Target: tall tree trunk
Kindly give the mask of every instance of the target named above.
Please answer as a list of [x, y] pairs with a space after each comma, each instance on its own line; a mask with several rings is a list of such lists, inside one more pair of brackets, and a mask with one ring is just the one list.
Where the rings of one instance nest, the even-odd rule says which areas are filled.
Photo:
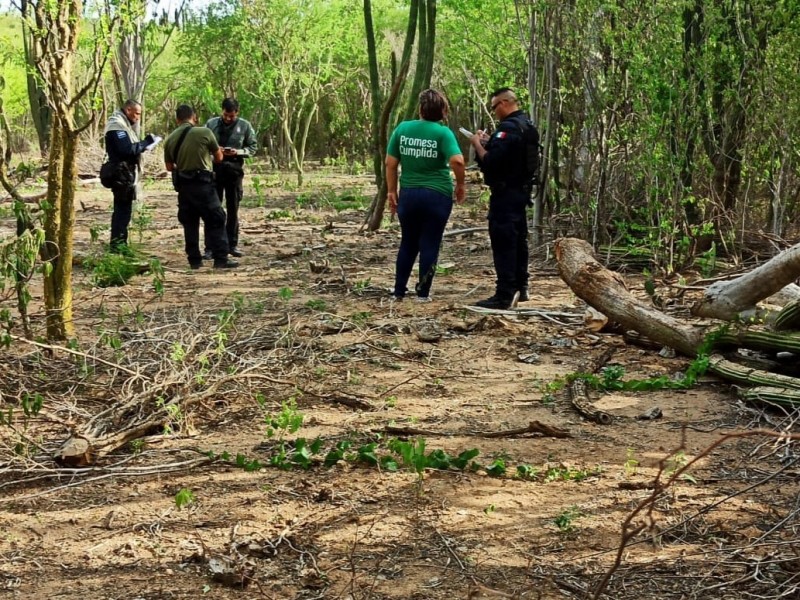
[[418, 13], [417, 57], [414, 76], [411, 88], [408, 93], [407, 105], [403, 116], [403, 120], [410, 120], [417, 117], [418, 103], [418, 96], [421, 91], [429, 87], [434, 57], [435, 41], [436, 0], [419, 0]]
[[[46, 198], [42, 204], [45, 239], [39, 254], [45, 263], [44, 278], [44, 295], [48, 339], [62, 340], [74, 336], [72, 309], [72, 271], [75, 193], [77, 177], [77, 141], [79, 135], [92, 121], [76, 128], [74, 115], [77, 104], [85, 96], [95, 93], [107, 55], [107, 46], [101, 38], [95, 47], [95, 69], [86, 85], [75, 92], [73, 73], [74, 58], [77, 50], [83, 7], [82, 0], [39, 0], [33, 5], [37, 25], [32, 31], [38, 57], [36, 67], [44, 82], [49, 104], [52, 110], [50, 156], [47, 179], [48, 187]], [[92, 111], [92, 120], [98, 116]]]
[[384, 173], [385, 165], [386, 148], [388, 141], [388, 128], [394, 108], [400, 98], [408, 72], [416, 33], [418, 12], [420, 0], [410, 0], [409, 15], [405, 41], [400, 64], [397, 74], [393, 81], [392, 89], [381, 110], [378, 128], [378, 149], [380, 153], [381, 183], [371, 205], [366, 214], [364, 223], [371, 232], [379, 229], [382, 221], [387, 192]]
[[380, 88], [380, 79], [378, 67], [377, 53], [372, 15], [371, 0], [364, 0], [363, 7], [369, 68], [371, 107], [371, 139], [373, 166], [376, 186], [380, 189], [383, 183], [383, 162], [382, 155], [379, 145], [379, 125], [382, 100]]
[[47, 265], [44, 277], [44, 294], [47, 324], [47, 338], [53, 340], [63, 340], [74, 336], [74, 327], [72, 315], [72, 293], [71, 284], [73, 245], [72, 238], [74, 227], [74, 198], [76, 170], [76, 149], [75, 138], [55, 115], [51, 129], [51, 148], [47, 179], [48, 188], [44, 212], [45, 241], [41, 250], [41, 258]]
[[[713, 86], [710, 91], [710, 109], [704, 131], [704, 143], [706, 152], [713, 166], [712, 196], [715, 201], [710, 217], [720, 235], [730, 230], [730, 213], [735, 209], [740, 190], [742, 170], [742, 153], [748, 124], [747, 113], [752, 103], [754, 92], [754, 79], [764, 64], [768, 39], [780, 26], [764, 15], [749, 1], [730, 3], [716, 0], [710, 4], [719, 11], [719, 28], [715, 46], [706, 45], [705, 52], [721, 54], [714, 56]], [[697, 246], [700, 251], [710, 248], [711, 239], [706, 235]], [[705, 18], [706, 29], [705, 40], [712, 36], [711, 27]], [[727, 49], [720, 53], [720, 47]]]
[[143, 103], [145, 84], [145, 69], [143, 51], [144, 42], [143, 23], [144, 6], [142, 6], [142, 14], [133, 16], [134, 20], [126, 25], [129, 29], [119, 42], [117, 49], [117, 58], [123, 87], [120, 91], [119, 103], [120, 107], [125, 100], [132, 99], [140, 103]]
[[437, 7], [436, 0], [427, 0], [426, 13], [427, 11], [427, 35], [426, 48], [427, 58], [424, 64], [425, 70], [422, 81], [422, 89], [429, 88], [431, 84], [433, 67], [435, 56], [436, 26]]
[[[407, 61], [402, 64], [398, 73], [395, 79], [394, 85], [387, 99], [382, 112], [379, 127], [380, 136], [379, 143], [382, 150], [382, 159], [385, 159], [386, 148], [388, 141], [388, 122], [398, 97], [409, 67], [409, 62]], [[377, 231], [380, 227], [383, 217], [385, 207], [385, 203], [388, 191], [385, 177], [383, 177], [382, 182], [367, 213], [365, 223], [370, 231]]]
[[22, 19], [24, 52], [27, 69], [27, 90], [32, 119], [36, 130], [40, 154], [44, 158], [48, 155], [51, 119], [51, 111], [47, 101], [46, 92], [41, 82], [36, 76], [36, 64], [40, 57], [36, 55], [37, 47], [33, 39], [29, 21], [32, 17], [30, 1], [26, 0], [21, 0], [20, 7]]
[[[685, 8], [683, 14], [684, 35], [683, 40], [683, 79], [689, 89], [697, 88], [695, 95], [698, 99], [703, 97], [705, 85], [702, 79], [697, 76], [696, 57], [702, 46], [702, 25], [703, 19], [702, 0], [696, 0], [693, 6]], [[692, 190], [694, 177], [694, 156], [696, 148], [696, 126], [693, 122], [694, 114], [685, 114], [686, 106], [691, 106], [690, 102], [678, 109], [686, 123], [685, 137], [681, 142], [673, 130], [672, 143], [672, 148], [681, 166], [680, 174], [682, 193], [687, 194]], [[696, 202], [684, 202], [683, 206], [687, 222], [690, 226], [701, 226], [704, 214]]]

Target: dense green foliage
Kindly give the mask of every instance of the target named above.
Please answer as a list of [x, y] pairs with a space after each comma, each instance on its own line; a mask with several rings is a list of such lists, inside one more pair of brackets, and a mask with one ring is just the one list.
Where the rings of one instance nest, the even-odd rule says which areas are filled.
[[[549, 217], [554, 234], [573, 233], [597, 243], [618, 242], [654, 250], [662, 266], [681, 269], [701, 252], [737, 250], [752, 243], [757, 231], [789, 236], [800, 212], [800, 81], [797, 48], [800, 44], [800, 0], [670, 0], [634, 5], [617, 0], [581, 0], [567, 4], [551, 0], [504, 1], [438, 0], [433, 85], [445, 91], [452, 104], [450, 123], [472, 129], [494, 126], [486, 104], [490, 91], [506, 84], [515, 88], [534, 116], [546, 147], [545, 225]], [[181, 16], [180, 26], [148, 73], [145, 101], [148, 128], [164, 135], [173, 125], [173, 110], [181, 101], [197, 105], [202, 119], [218, 113], [220, 99], [235, 95], [258, 132], [263, 153], [273, 165], [296, 170], [301, 178], [303, 162], [312, 159], [336, 163], [370, 163], [373, 122], [362, 2], [351, 0], [283, 0], [246, 2], [222, 0]], [[34, 140], [27, 115], [22, 48], [13, 13], [0, 19], [0, 54], [6, 86], [3, 96], [20, 151], [25, 149], [22, 139]], [[372, 6], [382, 98], [388, 95], [404, 41], [408, 1], [374, 0]], [[404, 111], [410, 100], [402, 97], [395, 113]]]

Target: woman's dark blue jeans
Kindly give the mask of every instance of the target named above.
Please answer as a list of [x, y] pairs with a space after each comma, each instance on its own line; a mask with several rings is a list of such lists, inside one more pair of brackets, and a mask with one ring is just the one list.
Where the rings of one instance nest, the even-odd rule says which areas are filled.
[[396, 274], [394, 292], [395, 297], [405, 297], [407, 290], [407, 284], [417, 257], [419, 254], [419, 282], [416, 287], [417, 297], [429, 297], [432, 282], [435, 274], [442, 237], [453, 206], [453, 198], [428, 188], [400, 188], [397, 212], [401, 228], [401, 240], [396, 262]]

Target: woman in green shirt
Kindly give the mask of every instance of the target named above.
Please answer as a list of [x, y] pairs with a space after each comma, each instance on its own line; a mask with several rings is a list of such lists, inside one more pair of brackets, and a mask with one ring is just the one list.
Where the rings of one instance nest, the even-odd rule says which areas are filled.
[[[397, 299], [405, 298], [407, 285], [414, 263], [419, 255], [419, 281], [415, 288], [418, 301], [428, 302], [444, 230], [453, 206], [453, 184], [449, 169], [454, 172], [456, 180], [455, 189], [456, 202], [463, 203], [465, 196], [465, 169], [463, 156], [453, 133], [442, 121], [447, 115], [447, 101], [441, 93], [429, 88], [419, 94], [419, 120], [401, 122], [392, 134], [388, 145], [386, 163], [387, 196], [392, 214], [397, 213], [401, 227], [401, 241], [397, 256], [395, 282], [393, 296]], [[402, 164], [399, 181], [400, 193], [398, 198], [398, 168]]]

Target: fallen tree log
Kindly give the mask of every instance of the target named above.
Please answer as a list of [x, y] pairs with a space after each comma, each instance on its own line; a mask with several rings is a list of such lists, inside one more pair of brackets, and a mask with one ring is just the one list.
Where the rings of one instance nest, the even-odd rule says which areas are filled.
[[755, 309], [756, 303], [776, 293], [800, 277], [800, 243], [782, 252], [761, 266], [733, 280], [716, 282], [707, 288], [703, 299], [692, 308], [692, 313], [697, 316], [731, 320], [736, 318], [739, 313]]
[[641, 302], [628, 291], [621, 276], [608, 270], [594, 258], [592, 247], [583, 240], [572, 238], [562, 238], [555, 243], [555, 252], [560, 276], [577, 296], [627, 329], [632, 329], [649, 338], [671, 347], [688, 356], [695, 356], [704, 336], [704, 329], [693, 327]]
[[[594, 258], [591, 246], [586, 241], [564, 237], [556, 242], [555, 249], [560, 276], [576, 295], [626, 328], [634, 330], [653, 340], [673, 348], [688, 356], [696, 357], [707, 332], [707, 328], [690, 326], [640, 302], [626, 288], [620, 276], [608, 270]], [[738, 383], [771, 387], [800, 389], [800, 379], [777, 374], [739, 365], [718, 355], [709, 357], [708, 370], [724, 379]], [[795, 348], [796, 336], [762, 332], [743, 332], [739, 334], [716, 334], [721, 339], [733, 342], [746, 340], [751, 346], [773, 349]]]

